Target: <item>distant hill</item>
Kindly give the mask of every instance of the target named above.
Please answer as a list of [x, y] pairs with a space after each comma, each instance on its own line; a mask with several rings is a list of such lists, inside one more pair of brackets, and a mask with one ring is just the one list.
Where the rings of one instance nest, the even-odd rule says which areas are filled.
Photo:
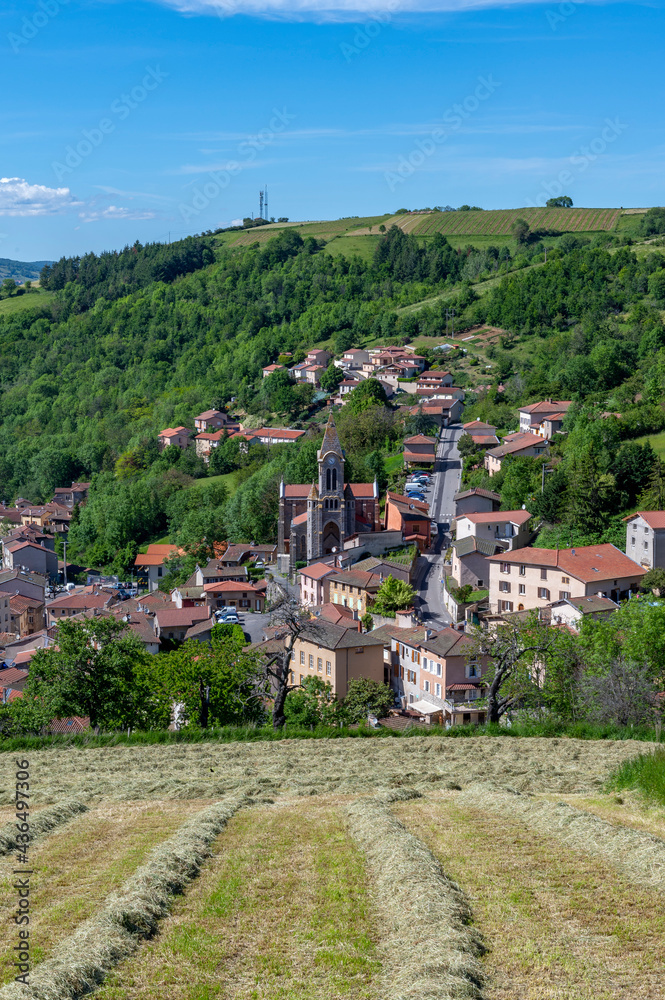
[[20, 283], [26, 280], [37, 280], [43, 267], [54, 262], [50, 261], [41, 261], [25, 262], [4, 258], [0, 258], [0, 281], [11, 278]]

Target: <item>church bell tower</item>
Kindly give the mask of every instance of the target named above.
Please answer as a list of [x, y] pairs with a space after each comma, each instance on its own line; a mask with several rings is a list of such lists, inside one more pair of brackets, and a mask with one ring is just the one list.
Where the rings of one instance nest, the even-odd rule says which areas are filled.
[[346, 502], [344, 498], [344, 458], [332, 413], [329, 417], [321, 447], [317, 454], [319, 472], [317, 492], [313, 487], [308, 504], [308, 560], [316, 559], [332, 552], [342, 550], [345, 535], [346, 513]]

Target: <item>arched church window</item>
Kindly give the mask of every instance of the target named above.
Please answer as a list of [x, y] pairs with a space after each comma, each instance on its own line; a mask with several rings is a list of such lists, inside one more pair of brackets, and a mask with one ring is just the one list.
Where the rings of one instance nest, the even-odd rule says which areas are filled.
[[332, 473], [332, 489], [335, 490], [337, 489], [337, 470], [333, 468]]
[[331, 488], [331, 470], [327, 468], [326, 473], [326, 489], [329, 491]]

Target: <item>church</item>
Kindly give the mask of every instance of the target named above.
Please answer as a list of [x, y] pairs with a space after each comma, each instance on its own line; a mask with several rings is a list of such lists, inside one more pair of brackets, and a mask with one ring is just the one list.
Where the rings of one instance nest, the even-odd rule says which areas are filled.
[[278, 559], [283, 571], [294, 571], [296, 562], [310, 563], [326, 555], [343, 549], [345, 540], [357, 533], [381, 531], [379, 494], [377, 482], [354, 484], [344, 483], [344, 456], [332, 414], [330, 414], [321, 447], [317, 454], [318, 464], [318, 483], [288, 485], [282, 480], [280, 485], [279, 510]]

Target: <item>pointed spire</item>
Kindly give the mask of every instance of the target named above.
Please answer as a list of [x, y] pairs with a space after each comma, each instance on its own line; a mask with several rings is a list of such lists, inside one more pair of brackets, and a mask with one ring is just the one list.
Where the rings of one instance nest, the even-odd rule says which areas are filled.
[[310, 491], [308, 495], [308, 500], [317, 500], [319, 495], [318, 487], [313, 480]]
[[319, 454], [320, 460], [327, 454], [332, 452], [340, 458], [343, 458], [343, 454], [332, 412], [329, 416]]

